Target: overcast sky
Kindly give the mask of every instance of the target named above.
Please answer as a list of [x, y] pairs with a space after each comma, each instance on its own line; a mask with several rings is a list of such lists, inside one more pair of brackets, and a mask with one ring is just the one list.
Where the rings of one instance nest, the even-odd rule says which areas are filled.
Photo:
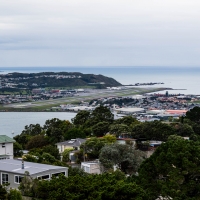
[[200, 66], [200, 0], [0, 0], [0, 67], [39, 66]]

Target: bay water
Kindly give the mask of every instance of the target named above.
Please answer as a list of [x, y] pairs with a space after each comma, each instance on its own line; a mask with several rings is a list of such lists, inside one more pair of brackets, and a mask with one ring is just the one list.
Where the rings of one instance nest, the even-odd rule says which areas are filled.
[[13, 137], [21, 133], [26, 125], [35, 124], [39, 123], [42, 127], [44, 125], [46, 120], [54, 118], [57, 118], [61, 120], [67, 120], [71, 121], [71, 119], [75, 117], [76, 113], [68, 112], [0, 112], [0, 135], [6, 135], [10, 137]]

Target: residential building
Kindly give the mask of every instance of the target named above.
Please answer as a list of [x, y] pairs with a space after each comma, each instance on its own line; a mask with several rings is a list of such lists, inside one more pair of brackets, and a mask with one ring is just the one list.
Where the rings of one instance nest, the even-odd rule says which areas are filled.
[[83, 171], [90, 174], [101, 174], [101, 166], [99, 161], [90, 161], [86, 162], [81, 162], [81, 169], [85, 170]]
[[5, 159], [13, 159], [13, 144], [15, 141], [15, 140], [5, 135], [0, 135], [0, 160]]
[[24, 176], [26, 171], [29, 172], [29, 176], [33, 178], [48, 180], [53, 176], [58, 176], [59, 174], [63, 174], [68, 177], [68, 168], [66, 167], [55, 166], [51, 165], [35, 163], [31, 162], [26, 162], [19, 160], [10, 159], [8, 160], [0, 160], [0, 184], [2, 184], [9, 183], [9, 187], [14, 188], [18, 188], [21, 181]]
[[62, 152], [66, 149], [69, 149], [80, 150], [80, 148], [81, 144], [85, 143], [86, 139], [78, 138], [74, 139], [73, 139], [66, 141], [58, 143], [56, 145], [59, 151], [59, 153], [64, 153]]
[[[76, 158], [75, 154], [79, 149], [80, 151], [80, 148], [81, 144], [85, 143], [86, 139], [76, 138], [77, 139], [73, 139], [66, 141], [58, 143], [56, 145], [59, 151], [59, 153], [63, 154], [61, 153], [63, 153], [65, 149], [69, 149], [73, 150], [69, 153], [69, 159], [71, 163], [75, 163], [77, 158]], [[61, 158], [62, 160], [62, 157]]]

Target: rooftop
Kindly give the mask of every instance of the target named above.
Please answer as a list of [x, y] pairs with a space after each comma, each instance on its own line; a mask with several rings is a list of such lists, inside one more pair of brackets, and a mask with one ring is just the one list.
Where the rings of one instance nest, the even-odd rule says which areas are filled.
[[30, 175], [31, 175], [43, 172], [48, 170], [52, 170], [61, 169], [66, 170], [66, 167], [55, 166], [53, 165], [42, 164], [30, 162], [24, 162], [24, 169], [22, 169], [22, 161], [18, 160], [10, 159], [6, 160], [0, 160], [0, 171], [15, 173], [20, 174], [24, 174], [26, 170], [27, 171], [28, 171]]
[[15, 142], [15, 140], [5, 135], [0, 135], [0, 143], [11, 143]]
[[83, 143], [87, 140], [86, 139], [78, 138], [74, 139], [73, 139], [66, 141], [55, 144], [58, 145], [63, 145], [67, 146], [78, 147]]

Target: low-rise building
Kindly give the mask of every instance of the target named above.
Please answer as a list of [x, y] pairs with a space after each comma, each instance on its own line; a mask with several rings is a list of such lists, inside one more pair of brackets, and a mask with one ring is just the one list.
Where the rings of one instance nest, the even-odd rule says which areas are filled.
[[15, 141], [15, 140], [5, 135], [0, 135], [0, 160], [5, 159], [13, 159], [13, 144]]
[[80, 150], [80, 148], [81, 144], [85, 143], [86, 139], [78, 138], [74, 139], [73, 139], [62, 142], [56, 143], [56, 145], [59, 151], [59, 153], [63, 153], [65, 149], [71, 149], [69, 148], [76, 150]]
[[69, 149], [73, 150], [69, 153], [69, 159], [71, 163], [75, 163], [77, 158], [76, 159], [75, 152], [76, 154], [77, 150], [81, 150], [80, 149], [81, 144], [85, 143], [86, 139], [76, 138], [77, 139], [73, 139], [66, 141], [58, 143], [56, 145], [59, 151], [59, 153], [63, 154], [61, 153], [63, 153], [65, 149]]
[[99, 161], [90, 161], [86, 162], [81, 162], [81, 169], [85, 170], [83, 171], [90, 174], [101, 174], [101, 166]]
[[9, 160], [0, 160], [0, 184], [4, 184], [9, 183], [9, 187], [14, 188], [18, 188], [20, 183], [22, 180], [25, 174], [25, 172], [29, 172], [29, 176], [33, 178], [48, 180], [53, 176], [58, 176], [59, 174], [63, 174], [68, 177], [68, 168], [66, 167], [55, 166], [51, 165], [35, 163], [31, 162], [26, 162], [18, 160], [11, 159]]

